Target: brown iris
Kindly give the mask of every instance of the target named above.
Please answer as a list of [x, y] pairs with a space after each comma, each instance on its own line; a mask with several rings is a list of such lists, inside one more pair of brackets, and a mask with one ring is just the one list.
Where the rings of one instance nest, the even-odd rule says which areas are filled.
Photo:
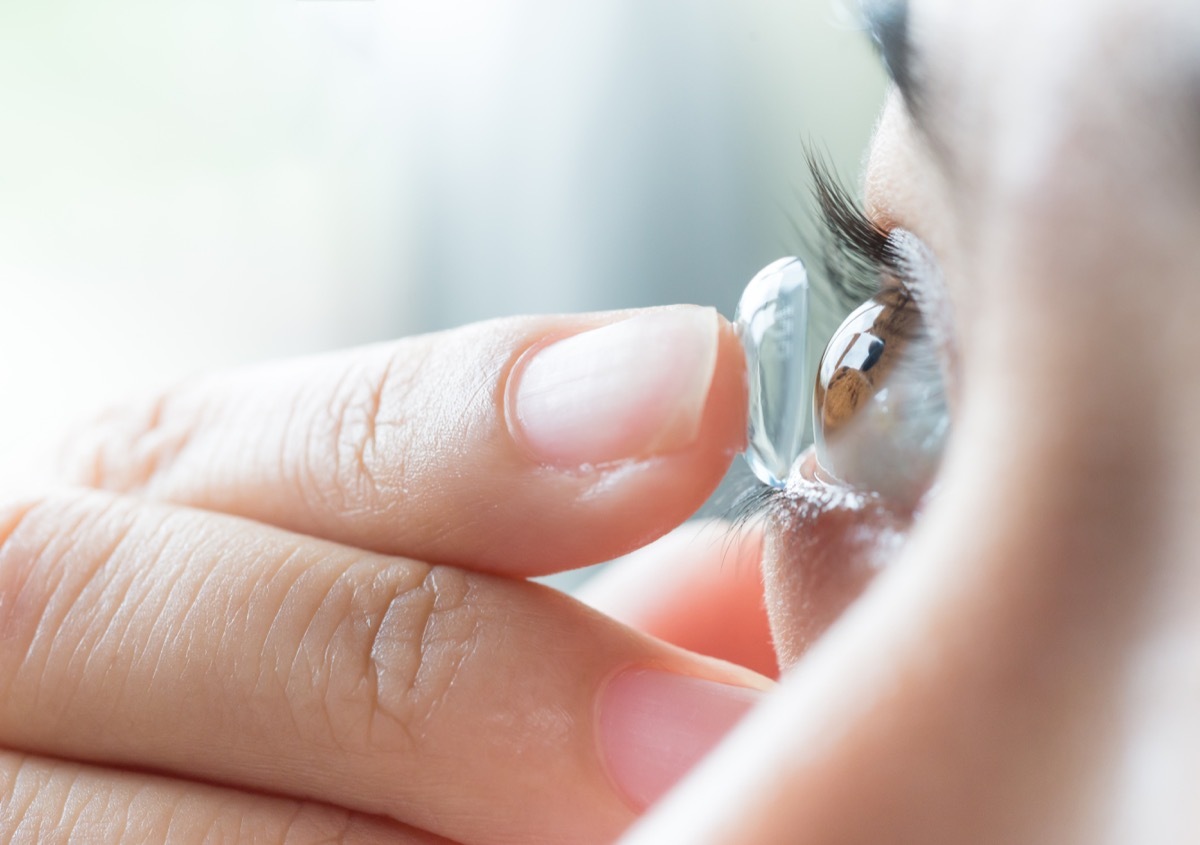
[[819, 365], [814, 395], [817, 457], [822, 469], [842, 482], [892, 499], [912, 503], [920, 496], [937, 466], [946, 424], [943, 391], [938, 367], [928, 365], [931, 350], [924, 334], [920, 312], [904, 287], [891, 285], [854, 311], [843, 323], [827, 347]]

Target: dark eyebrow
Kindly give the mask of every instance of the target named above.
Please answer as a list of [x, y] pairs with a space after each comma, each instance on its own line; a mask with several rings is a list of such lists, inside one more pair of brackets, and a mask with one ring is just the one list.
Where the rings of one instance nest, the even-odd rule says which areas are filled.
[[868, 32], [889, 74], [903, 98], [907, 111], [918, 131], [947, 172], [955, 172], [954, 159], [939, 130], [926, 85], [928, 81], [919, 65], [919, 53], [914, 52], [909, 16], [909, 3], [905, 0], [859, 0]]
[[897, 86], [912, 111], [917, 99], [911, 71], [911, 46], [909, 37], [908, 10], [908, 0], [862, 0], [861, 6], [869, 34], [889, 74]]

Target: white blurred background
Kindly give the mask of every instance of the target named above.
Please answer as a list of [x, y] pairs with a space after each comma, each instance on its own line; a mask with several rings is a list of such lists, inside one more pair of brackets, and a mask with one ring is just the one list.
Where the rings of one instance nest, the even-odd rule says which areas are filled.
[[97, 404], [200, 370], [372, 341], [512, 313], [601, 309], [686, 300], [719, 306], [728, 315], [745, 281], [766, 262], [797, 249], [790, 221], [806, 188], [801, 144], [812, 140], [853, 178], [881, 97], [884, 81], [866, 41], [830, 0], [40, 0], [0, 5], [0, 455], [28, 454], [33, 443]]

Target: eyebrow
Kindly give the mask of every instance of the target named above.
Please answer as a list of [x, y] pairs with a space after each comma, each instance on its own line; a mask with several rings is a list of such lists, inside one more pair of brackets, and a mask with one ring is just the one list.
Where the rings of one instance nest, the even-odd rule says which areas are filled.
[[944, 141], [944, 136], [938, 131], [936, 109], [932, 108], [925, 85], [926, 81], [922, 73], [913, 71], [918, 65], [913, 49], [910, 28], [908, 0], [859, 0], [867, 31], [888, 73], [902, 97], [907, 111], [919, 133], [943, 168], [950, 173], [956, 171], [954, 157]]
[[890, 76], [903, 96], [910, 110], [915, 116], [918, 97], [911, 71], [912, 63], [912, 51], [909, 36], [908, 0], [862, 0], [861, 7], [869, 34]]

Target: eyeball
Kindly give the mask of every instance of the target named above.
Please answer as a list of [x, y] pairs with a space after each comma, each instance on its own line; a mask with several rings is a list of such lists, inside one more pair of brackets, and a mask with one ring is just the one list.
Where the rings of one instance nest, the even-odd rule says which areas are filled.
[[825, 473], [850, 486], [870, 491], [901, 504], [914, 505], [929, 487], [937, 470], [950, 427], [944, 384], [936, 352], [923, 327], [919, 310], [903, 289], [887, 289], [852, 312], [833, 335], [819, 362], [813, 401], [815, 448], [818, 465]]

